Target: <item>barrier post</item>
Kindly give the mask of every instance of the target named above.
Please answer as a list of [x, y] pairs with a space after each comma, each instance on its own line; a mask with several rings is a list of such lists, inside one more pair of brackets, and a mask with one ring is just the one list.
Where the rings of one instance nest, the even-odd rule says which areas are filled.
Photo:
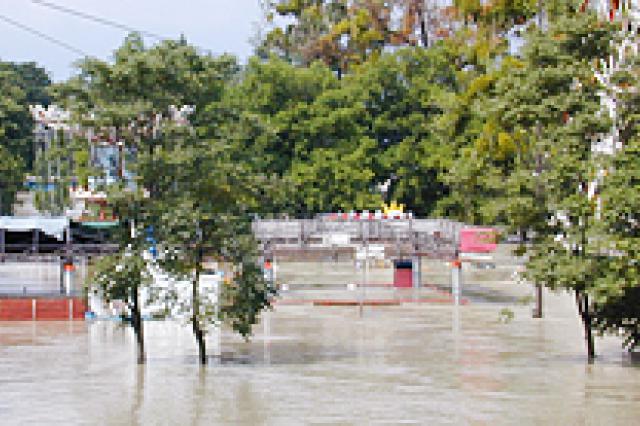
[[66, 296], [70, 296], [72, 292], [73, 280], [73, 276], [74, 266], [71, 259], [68, 259], [64, 265], [64, 285], [66, 292]]
[[421, 258], [416, 254], [415, 253], [413, 258], [412, 273], [412, 288], [417, 289], [421, 288]]
[[452, 263], [452, 273], [451, 280], [452, 294], [454, 298], [454, 303], [456, 306], [459, 305], [460, 300], [461, 276], [462, 276], [461, 271], [461, 262], [456, 255], [456, 259]]

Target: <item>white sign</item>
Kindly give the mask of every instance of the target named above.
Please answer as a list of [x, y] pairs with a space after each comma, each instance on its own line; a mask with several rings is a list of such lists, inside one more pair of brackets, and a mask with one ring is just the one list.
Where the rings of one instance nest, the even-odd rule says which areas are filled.
[[361, 260], [365, 259], [366, 256], [370, 259], [385, 260], [385, 249], [384, 245], [372, 244], [367, 247], [369, 248], [362, 247], [358, 247], [356, 254], [356, 259]]
[[344, 246], [350, 244], [350, 235], [343, 233], [333, 233], [329, 234], [323, 234], [323, 245], [331, 245]]

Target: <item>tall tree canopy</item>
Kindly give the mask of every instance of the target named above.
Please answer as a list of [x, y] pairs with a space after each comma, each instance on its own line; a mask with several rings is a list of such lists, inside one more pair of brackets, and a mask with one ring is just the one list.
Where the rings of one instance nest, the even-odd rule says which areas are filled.
[[[187, 279], [192, 282], [193, 296], [189, 301], [191, 323], [198, 343], [201, 362], [206, 362], [205, 340], [206, 326], [212, 322], [225, 321], [247, 337], [262, 308], [268, 305], [269, 291], [257, 265], [256, 246], [249, 227], [251, 213], [256, 213], [271, 195], [272, 182], [255, 174], [241, 162], [230, 158], [227, 144], [216, 137], [216, 133], [203, 124], [207, 105], [221, 101], [225, 87], [238, 71], [235, 58], [227, 56], [215, 57], [201, 54], [184, 40], [164, 41], [147, 49], [139, 36], [132, 34], [116, 52], [112, 63], [89, 58], [80, 64], [78, 76], [56, 87], [56, 98], [72, 111], [74, 121], [92, 130], [99, 140], [106, 140], [115, 133], [116, 141], [124, 143], [119, 153], [126, 156], [126, 171], [117, 184], [105, 185], [109, 201], [121, 225], [113, 235], [121, 252], [99, 264], [96, 274], [104, 289], [116, 296], [127, 295], [139, 346], [139, 360], [144, 361], [143, 333], [137, 296], [140, 288], [152, 281], [141, 265], [142, 253], [156, 246], [157, 259], [146, 262], [147, 267], [160, 267], [178, 279]], [[222, 291], [222, 304], [216, 318], [202, 295], [199, 277], [206, 257], [219, 259], [239, 269]], [[85, 152], [92, 148], [84, 136], [63, 145], [57, 154], [68, 158], [74, 151]], [[175, 120], [175, 110], [184, 106], [196, 109], [190, 117]], [[85, 172], [86, 164], [77, 163], [69, 178]], [[153, 245], [144, 236], [148, 229], [153, 229]], [[89, 163], [92, 173], [99, 173], [100, 169]], [[82, 155], [84, 163], [90, 162], [90, 156]], [[129, 288], [123, 292], [122, 282]], [[197, 132], [198, 122], [203, 127]]]
[[29, 105], [37, 103], [48, 103], [49, 98], [45, 90], [50, 82], [48, 77], [44, 70], [33, 63], [22, 63], [0, 62], [0, 157], [1, 161], [0, 166], [0, 214], [10, 214], [16, 193], [24, 181], [24, 173], [32, 168], [33, 160], [33, 142], [32, 138], [33, 122], [29, 109]]

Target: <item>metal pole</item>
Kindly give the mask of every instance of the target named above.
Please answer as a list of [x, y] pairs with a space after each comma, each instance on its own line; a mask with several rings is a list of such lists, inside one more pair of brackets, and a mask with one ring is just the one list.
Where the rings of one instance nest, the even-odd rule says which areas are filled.
[[270, 338], [271, 338], [270, 333], [271, 328], [270, 325], [270, 316], [268, 311], [264, 311], [263, 316], [263, 357], [265, 365], [270, 365], [271, 361]]
[[359, 316], [362, 317], [363, 315], [363, 306], [365, 295], [365, 288], [368, 278], [368, 226], [367, 228], [367, 232], [365, 232], [364, 222], [361, 222], [361, 238], [364, 248], [364, 260], [363, 277], [361, 289], [360, 294], [359, 312]]
[[454, 305], [458, 306], [460, 301], [461, 285], [461, 263], [456, 250], [456, 256], [453, 262], [452, 275], [451, 279], [452, 281], [452, 293], [454, 300]]
[[65, 230], [65, 249], [67, 258], [67, 262], [72, 261], [72, 237], [71, 228], [71, 224], [69, 221], [69, 223]]
[[276, 253], [274, 249], [273, 251], [273, 257], [272, 274], [273, 284], [274, 288], [277, 288], [277, 281], [276, 268], [277, 270], [276, 261]]
[[419, 289], [421, 286], [421, 259], [418, 253], [418, 239], [417, 232], [412, 232], [411, 234], [413, 251], [412, 268], [412, 287], [415, 289]]
[[363, 298], [362, 296], [363, 302], [366, 297], [366, 287], [368, 283], [369, 277], [369, 224], [367, 221], [366, 228], [367, 230], [365, 234], [365, 267], [364, 271], [365, 277], [365, 282], [362, 289], [363, 293]]
[[304, 237], [305, 226], [304, 225], [304, 219], [300, 219], [299, 222], [299, 227], [300, 231], [299, 236], [299, 244], [297, 244], [301, 247], [303, 244], [305, 240]]
[[64, 261], [62, 256], [58, 256], [59, 270], [59, 290], [61, 295], [66, 293], [65, 292], [65, 278], [66, 280], [65, 273], [66, 275], [65, 268], [65, 261]]
[[64, 286], [66, 290], [66, 295], [71, 295], [72, 293], [73, 281], [73, 270], [74, 266], [73, 263], [67, 263], [71, 261], [70, 260], [66, 260], [68, 261], [65, 261], [64, 272]]
[[414, 253], [412, 265], [412, 287], [415, 289], [421, 289], [421, 257]]
[[4, 261], [4, 256], [6, 253], [6, 231], [3, 227], [1, 230], [0, 228], [0, 261]]
[[32, 232], [32, 252], [35, 253], [39, 251], [39, 234], [38, 229], [33, 229]]

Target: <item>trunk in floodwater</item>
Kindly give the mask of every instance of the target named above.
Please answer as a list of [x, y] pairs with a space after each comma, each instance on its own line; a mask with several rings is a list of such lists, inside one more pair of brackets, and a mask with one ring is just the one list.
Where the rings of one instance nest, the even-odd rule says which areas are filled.
[[588, 294], [576, 291], [576, 302], [578, 306], [578, 310], [584, 326], [586, 347], [587, 351], [588, 362], [593, 363], [595, 356], [595, 351], [594, 342], [591, 323], [591, 319]]
[[591, 318], [589, 306], [589, 302], [588, 295], [585, 293], [584, 298], [583, 321], [585, 329], [585, 336], [587, 347], [588, 360], [591, 364], [593, 362], [595, 357], [594, 342], [592, 333]]
[[543, 317], [542, 304], [543, 292], [542, 285], [540, 284], [536, 284], [536, 310], [534, 316], [534, 318], [541, 318]]
[[199, 281], [201, 266], [202, 255], [201, 254], [201, 249], [198, 250], [194, 279], [192, 283], [192, 300], [193, 308], [192, 321], [193, 331], [198, 347], [200, 364], [205, 365], [206, 363], [206, 344], [204, 336], [204, 332], [201, 327], [199, 321], [200, 304], [199, 297]]
[[146, 358], [144, 348], [144, 336], [143, 325], [140, 310], [138, 292], [138, 288], [136, 287], [132, 291], [131, 321], [134, 332], [136, 338], [137, 348], [137, 360], [138, 364], [144, 364]]

